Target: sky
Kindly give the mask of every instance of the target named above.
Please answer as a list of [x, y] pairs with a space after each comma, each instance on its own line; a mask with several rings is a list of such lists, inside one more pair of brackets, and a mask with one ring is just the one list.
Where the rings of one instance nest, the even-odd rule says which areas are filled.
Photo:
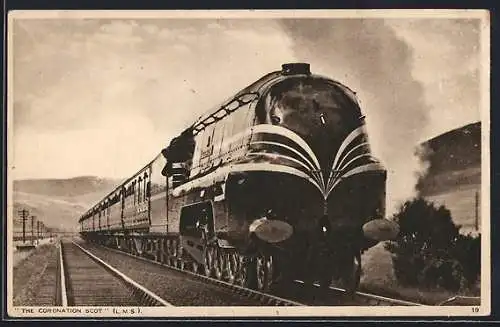
[[19, 19], [13, 23], [13, 155], [9, 165], [14, 178], [65, 178], [84, 175], [117, 178], [129, 176], [158, 154], [170, 139], [198, 117], [266, 73], [277, 70], [286, 62], [309, 62], [313, 72], [325, 75], [344, 83], [357, 92], [367, 123], [373, 150], [388, 167], [395, 191], [403, 187], [422, 166], [413, 156], [414, 146], [427, 139], [454, 128], [480, 120], [480, 21], [463, 19], [173, 19]]

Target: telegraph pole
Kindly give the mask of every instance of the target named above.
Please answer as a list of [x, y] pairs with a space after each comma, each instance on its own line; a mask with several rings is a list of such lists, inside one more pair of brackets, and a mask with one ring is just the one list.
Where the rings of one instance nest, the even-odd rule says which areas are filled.
[[31, 243], [34, 244], [34, 221], [36, 217], [37, 216], [32, 215], [31, 218], [31, 235], [32, 233], [31, 239]]
[[479, 228], [479, 195], [477, 191], [475, 193], [475, 228], [477, 232]]
[[40, 221], [37, 221], [37, 240], [40, 240]]
[[23, 239], [23, 243], [25, 243], [25, 226], [26, 220], [29, 214], [29, 211], [25, 209], [21, 209], [23, 210], [19, 210], [18, 212], [22, 219], [23, 226], [22, 231]]

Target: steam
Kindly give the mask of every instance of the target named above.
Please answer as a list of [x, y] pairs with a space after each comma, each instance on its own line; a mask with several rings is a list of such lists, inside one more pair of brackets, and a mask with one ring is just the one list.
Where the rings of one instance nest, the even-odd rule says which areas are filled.
[[311, 63], [311, 70], [338, 80], [359, 93], [362, 110], [366, 115], [367, 127], [373, 152], [385, 165], [388, 171], [387, 190], [387, 216], [392, 215], [403, 201], [416, 195], [416, 185], [420, 176], [426, 171], [427, 165], [417, 154], [416, 147], [421, 141], [429, 119], [430, 107], [425, 103], [423, 86], [412, 77], [412, 50], [405, 42], [399, 39], [391, 28], [380, 19], [354, 19], [318, 20], [302, 19], [298, 20], [282, 20], [281, 24], [293, 42], [292, 48], [297, 59]]

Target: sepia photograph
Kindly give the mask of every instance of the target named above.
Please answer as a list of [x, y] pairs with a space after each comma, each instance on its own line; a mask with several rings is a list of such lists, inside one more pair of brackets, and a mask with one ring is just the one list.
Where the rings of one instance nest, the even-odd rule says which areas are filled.
[[75, 11], [24, 11], [8, 13], [7, 62], [7, 287], [8, 315], [21, 318], [274, 317], [339, 317], [482, 316], [491, 314], [490, 242], [490, 33], [489, 11], [482, 10], [323, 10]]

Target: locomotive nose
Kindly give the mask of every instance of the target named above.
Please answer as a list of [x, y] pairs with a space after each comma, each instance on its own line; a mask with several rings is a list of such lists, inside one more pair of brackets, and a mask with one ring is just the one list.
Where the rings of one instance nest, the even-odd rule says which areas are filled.
[[[370, 152], [363, 128], [363, 117], [354, 93], [342, 85], [303, 73], [296, 71], [307, 70], [305, 66], [292, 66], [285, 70], [284, 75], [290, 75], [289, 71], [295, 71], [295, 75], [273, 86], [264, 97], [263, 105], [257, 108], [257, 113], [261, 123], [284, 128], [283, 130], [275, 129], [283, 138], [279, 138], [267, 136], [266, 142], [261, 142], [261, 146], [275, 147], [267, 150], [276, 151], [277, 144], [283, 145], [278, 151], [282, 158], [291, 157], [291, 164], [304, 171], [308, 174], [317, 182], [323, 193], [327, 192], [337, 168], [351, 168], [355, 164], [368, 161], [368, 157], [363, 154]], [[345, 151], [350, 151], [351, 158], [342, 162], [336, 159], [336, 155], [345, 142]], [[356, 156], [360, 156], [354, 164], [348, 161]], [[352, 138], [345, 141], [352, 131], [356, 131]], [[343, 165], [335, 168], [335, 163]]]

